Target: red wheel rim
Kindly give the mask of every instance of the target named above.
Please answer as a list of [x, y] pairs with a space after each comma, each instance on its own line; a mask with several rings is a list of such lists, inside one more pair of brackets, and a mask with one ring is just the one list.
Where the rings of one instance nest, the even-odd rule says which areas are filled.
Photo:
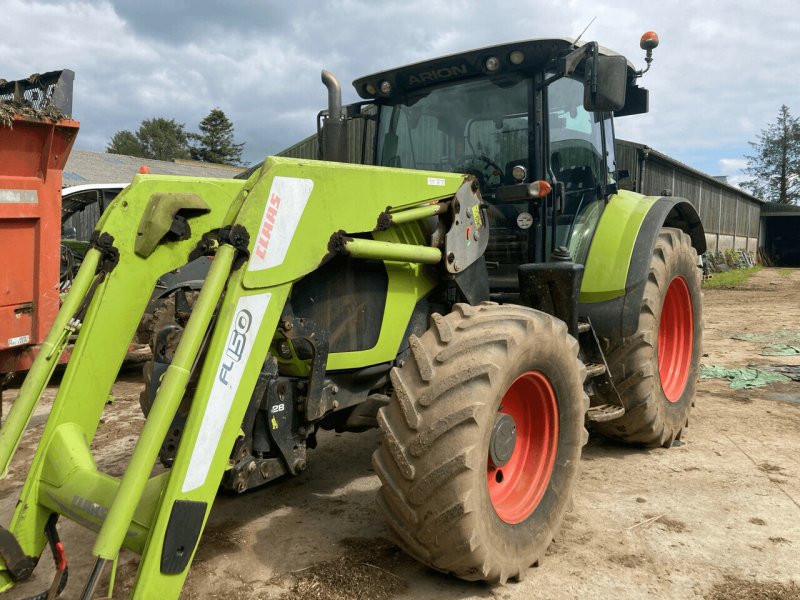
[[549, 380], [540, 372], [528, 371], [517, 378], [505, 393], [499, 411], [513, 417], [516, 427], [516, 442], [511, 456], [502, 467], [495, 467], [490, 457], [487, 461], [487, 482], [490, 499], [497, 515], [505, 522], [513, 524], [523, 521], [536, 509], [548, 486], [555, 462], [558, 436], [558, 411], [556, 397]]
[[673, 403], [679, 400], [685, 388], [689, 375], [693, 346], [693, 308], [687, 283], [683, 277], [677, 276], [671, 281], [663, 302], [658, 333], [658, 368], [662, 389], [668, 401]]

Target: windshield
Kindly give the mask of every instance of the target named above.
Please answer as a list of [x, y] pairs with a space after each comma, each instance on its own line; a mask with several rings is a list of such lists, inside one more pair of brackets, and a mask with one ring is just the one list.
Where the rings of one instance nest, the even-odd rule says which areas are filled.
[[469, 173], [477, 178], [484, 192], [503, 184], [512, 183], [511, 168], [517, 164], [528, 165], [528, 119], [530, 88], [529, 80], [515, 78], [498, 82], [480, 79], [434, 89], [425, 94], [407, 98], [406, 103], [381, 107], [377, 158], [378, 164], [384, 166], [428, 170]]

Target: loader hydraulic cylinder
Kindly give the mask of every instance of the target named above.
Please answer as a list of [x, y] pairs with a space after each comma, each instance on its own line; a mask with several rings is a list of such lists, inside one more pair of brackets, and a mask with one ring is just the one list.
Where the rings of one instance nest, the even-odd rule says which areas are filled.
[[166, 372], [155, 399], [148, 419], [143, 429], [113, 502], [95, 543], [93, 554], [101, 559], [112, 560], [117, 556], [158, 454], [159, 448], [168, 431], [182, 398], [202, 342], [224, 289], [237, 252], [231, 245], [223, 244], [219, 248], [187, 325], [173, 360]]
[[70, 334], [76, 330], [70, 321], [81, 305], [96, 275], [96, 269], [102, 253], [96, 249], [91, 249], [87, 253], [82, 266], [62, 307], [40, 351], [44, 356], [44, 360], [36, 361], [29, 372], [7, 418], [0, 431], [0, 479], [4, 479], [8, 471], [8, 467], [38, 402], [59, 361], [60, 356], [69, 339]]
[[357, 238], [345, 241], [345, 249], [353, 258], [398, 261], [428, 264], [438, 264], [441, 260], [441, 251], [437, 248], [371, 240]]

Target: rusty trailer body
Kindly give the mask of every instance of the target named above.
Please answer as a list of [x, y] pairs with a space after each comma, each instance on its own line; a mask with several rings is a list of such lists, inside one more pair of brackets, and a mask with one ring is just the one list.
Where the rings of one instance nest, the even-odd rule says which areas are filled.
[[26, 80], [4, 83], [0, 88], [0, 224], [0, 374], [29, 369], [38, 345], [45, 339], [59, 309], [59, 280], [62, 171], [79, 129], [79, 123], [70, 119], [73, 72], [64, 70], [30, 77]]

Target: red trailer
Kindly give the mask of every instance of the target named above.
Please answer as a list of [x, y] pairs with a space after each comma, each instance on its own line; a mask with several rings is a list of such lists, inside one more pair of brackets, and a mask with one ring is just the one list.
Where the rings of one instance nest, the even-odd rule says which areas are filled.
[[62, 171], [79, 129], [79, 123], [71, 119], [73, 71], [63, 70], [32, 76], [26, 80], [7, 82], [0, 81], [0, 374], [29, 369], [39, 345], [45, 338], [59, 309], [59, 269], [60, 259]]

